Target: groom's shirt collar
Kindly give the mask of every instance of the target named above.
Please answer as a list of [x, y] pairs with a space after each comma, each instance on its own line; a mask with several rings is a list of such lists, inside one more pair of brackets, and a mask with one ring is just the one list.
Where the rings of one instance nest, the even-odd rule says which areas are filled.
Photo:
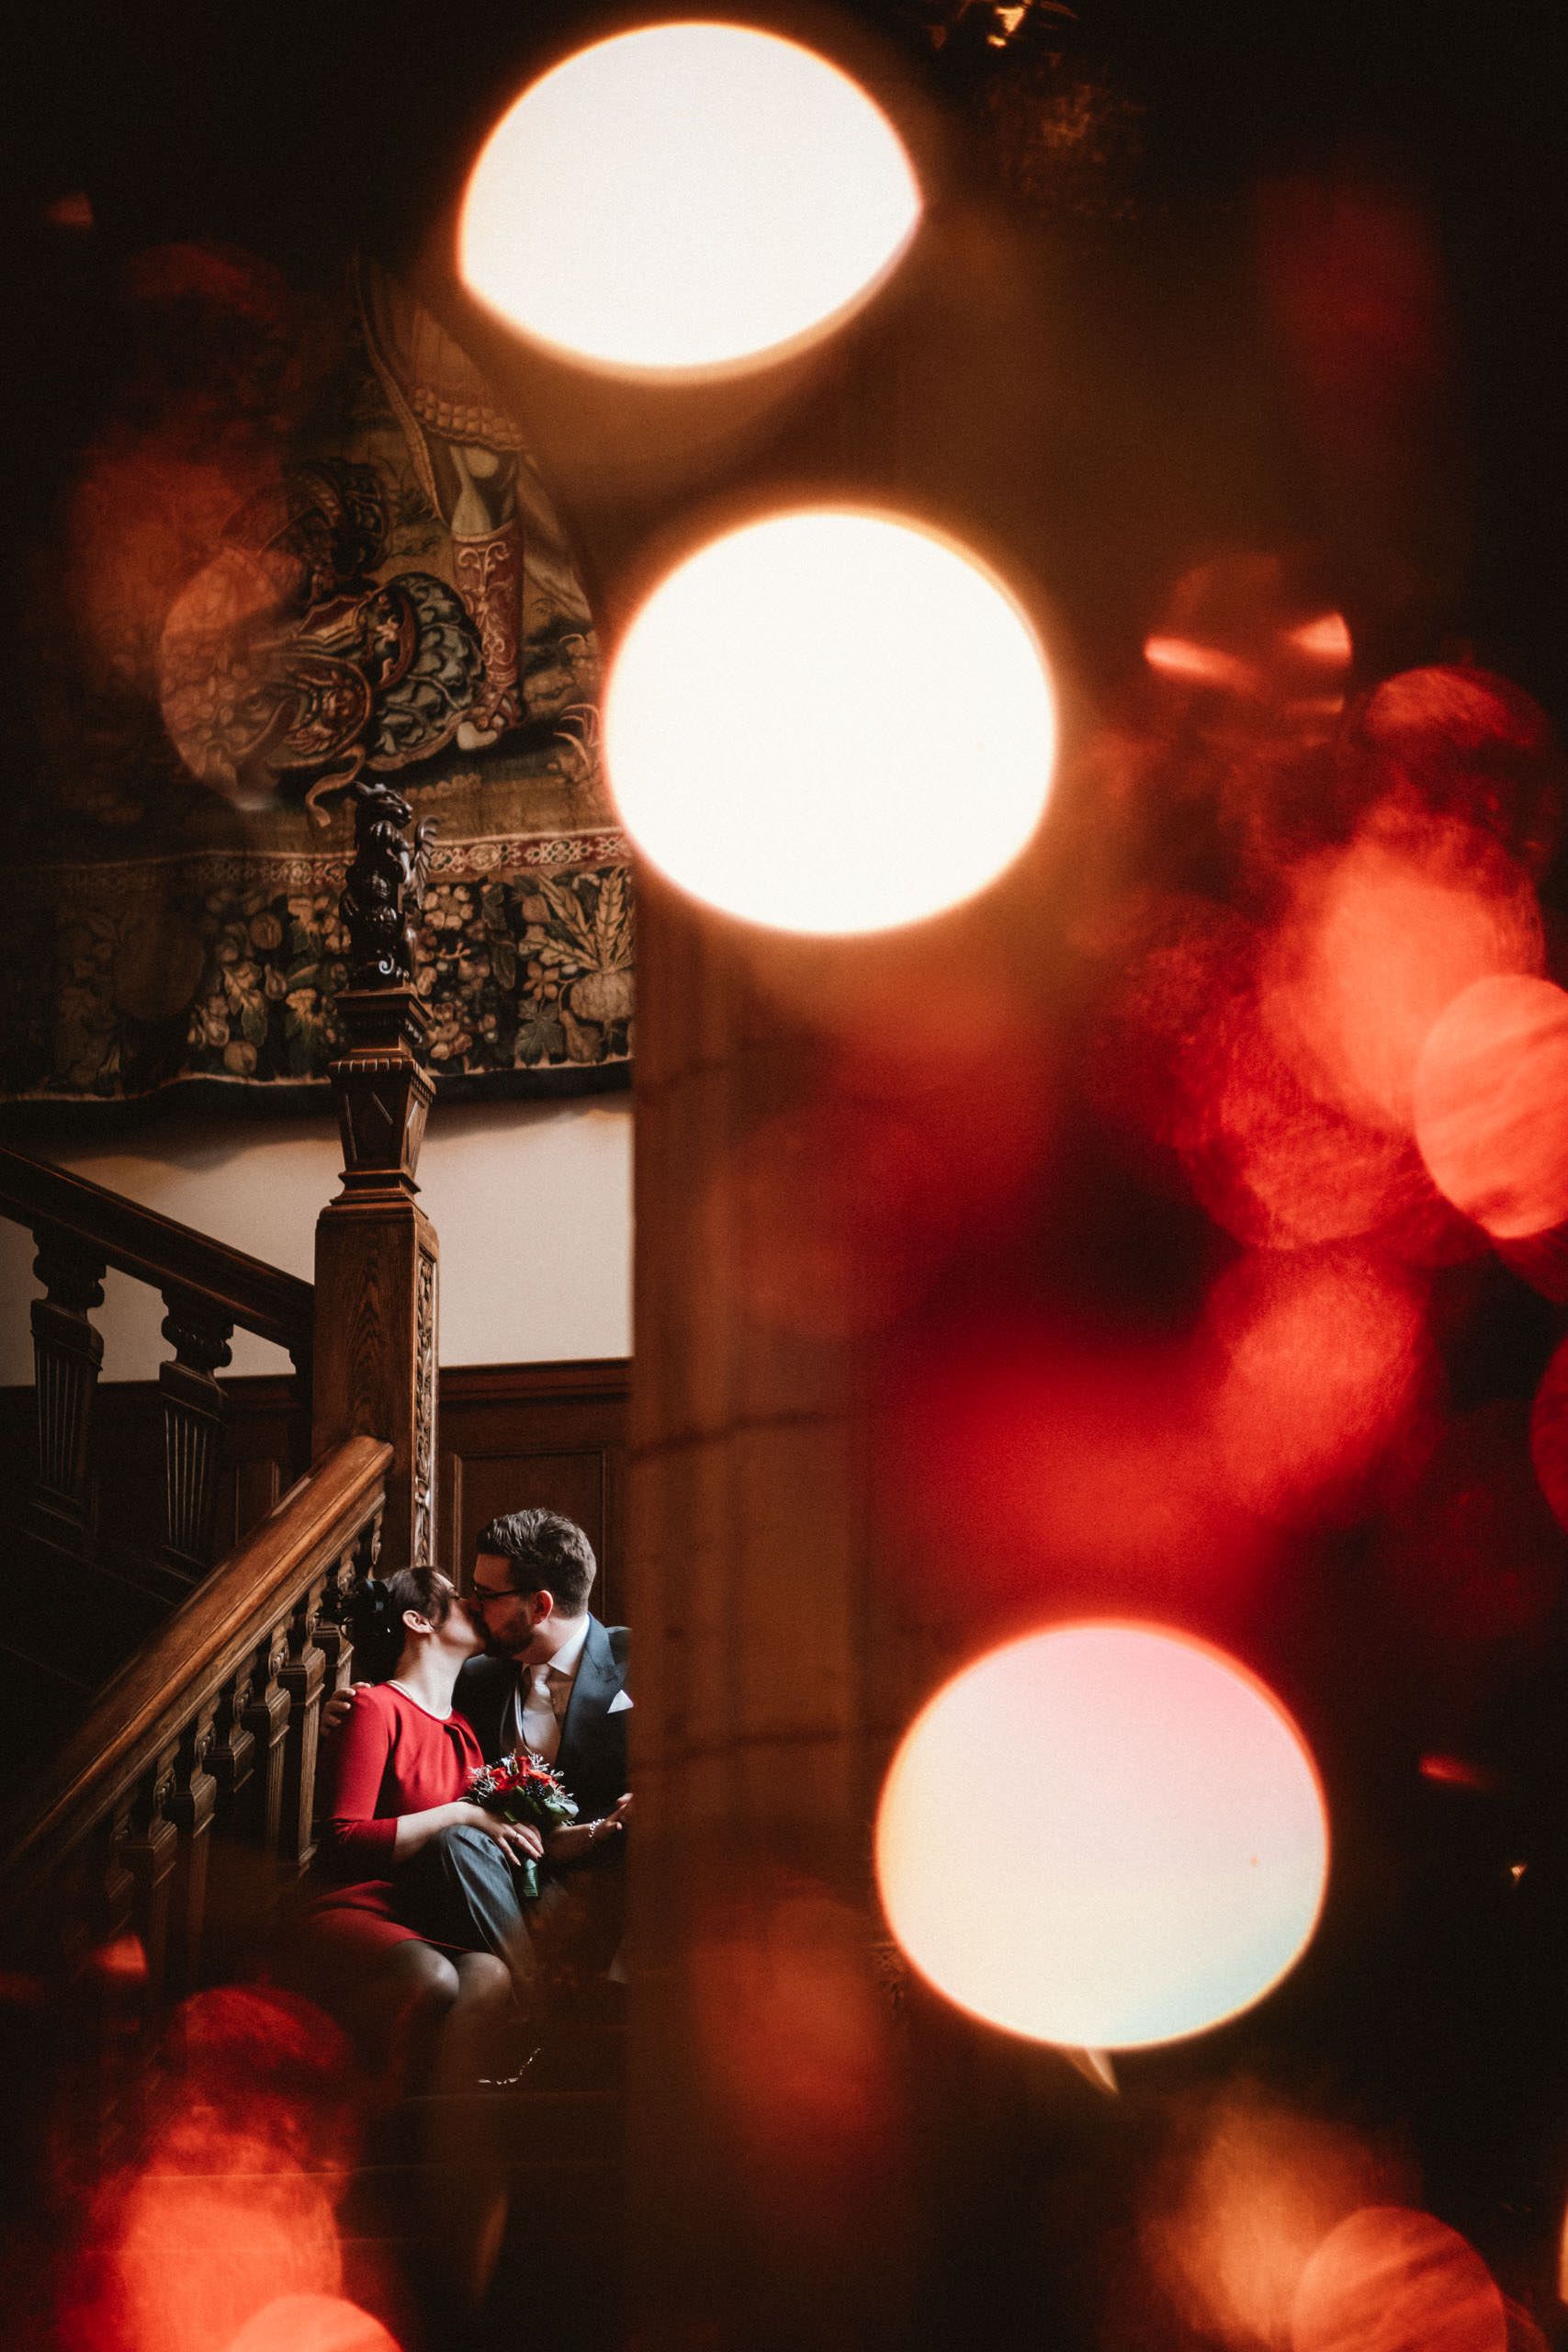
[[551, 1669], [560, 1674], [574, 1675], [588, 1636], [590, 1626], [590, 1618], [585, 1614], [576, 1632], [545, 1663]]

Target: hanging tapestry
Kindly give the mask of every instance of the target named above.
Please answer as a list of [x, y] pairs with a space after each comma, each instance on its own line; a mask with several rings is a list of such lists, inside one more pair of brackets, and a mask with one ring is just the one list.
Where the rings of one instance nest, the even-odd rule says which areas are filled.
[[288, 1099], [322, 1086], [338, 1041], [333, 1001], [345, 975], [337, 907], [352, 848], [352, 783], [384, 776], [436, 831], [417, 938], [416, 984], [431, 1020], [430, 1062], [446, 1092], [559, 1091], [619, 1082], [629, 1066], [632, 989], [630, 873], [597, 762], [597, 648], [584, 593], [518, 428], [447, 331], [377, 264], [356, 263], [346, 301], [304, 300], [254, 257], [203, 247], [164, 247], [138, 257], [124, 288], [125, 361], [33, 583], [26, 668], [38, 752], [19, 796], [20, 869], [0, 939], [0, 1094], [12, 1101], [121, 1104], [195, 1083]]

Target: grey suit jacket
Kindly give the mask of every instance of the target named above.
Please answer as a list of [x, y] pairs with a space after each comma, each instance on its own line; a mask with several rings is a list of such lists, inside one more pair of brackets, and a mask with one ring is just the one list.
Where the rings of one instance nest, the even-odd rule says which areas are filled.
[[[564, 1719], [556, 1766], [585, 1820], [604, 1815], [627, 1788], [626, 1727], [631, 1709], [608, 1712], [626, 1682], [628, 1634], [626, 1627], [607, 1628], [592, 1616]], [[479, 1656], [461, 1669], [454, 1693], [454, 1704], [471, 1723], [487, 1760], [501, 1755], [505, 1743], [509, 1703], [518, 1685], [519, 1668], [513, 1660]]]

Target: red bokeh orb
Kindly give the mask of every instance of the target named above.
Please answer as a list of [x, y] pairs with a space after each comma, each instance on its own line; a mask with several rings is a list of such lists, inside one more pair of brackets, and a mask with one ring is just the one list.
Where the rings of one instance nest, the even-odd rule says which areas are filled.
[[1508, 2331], [1503, 2297], [1485, 2265], [1461, 2236], [1427, 2214], [1398, 2206], [1365, 2206], [1338, 2225], [1316, 2250], [1301, 2279], [1292, 2312], [1291, 2352], [1507, 2352]]
[[1416, 1136], [1427, 1168], [1442, 1193], [1497, 1240], [1520, 1239], [1544, 1233], [1568, 1219], [1568, 1159], [1561, 1142], [1568, 1114], [1568, 994], [1550, 981], [1518, 975], [1481, 978], [1448, 1005], [1426, 1040], [1415, 1080]]

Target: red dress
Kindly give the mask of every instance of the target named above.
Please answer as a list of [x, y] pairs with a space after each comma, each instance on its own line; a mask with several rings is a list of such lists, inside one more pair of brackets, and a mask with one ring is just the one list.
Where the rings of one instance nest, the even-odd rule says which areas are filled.
[[484, 1761], [478, 1741], [467, 1719], [457, 1712], [439, 1720], [397, 1688], [385, 1684], [362, 1690], [334, 1744], [334, 1786], [330, 1810], [322, 1825], [324, 1860], [342, 1883], [327, 1889], [310, 1907], [310, 1935], [360, 1950], [368, 1956], [404, 1940], [427, 1940], [398, 1917], [392, 1857], [397, 1819], [462, 1797], [468, 1773]]

